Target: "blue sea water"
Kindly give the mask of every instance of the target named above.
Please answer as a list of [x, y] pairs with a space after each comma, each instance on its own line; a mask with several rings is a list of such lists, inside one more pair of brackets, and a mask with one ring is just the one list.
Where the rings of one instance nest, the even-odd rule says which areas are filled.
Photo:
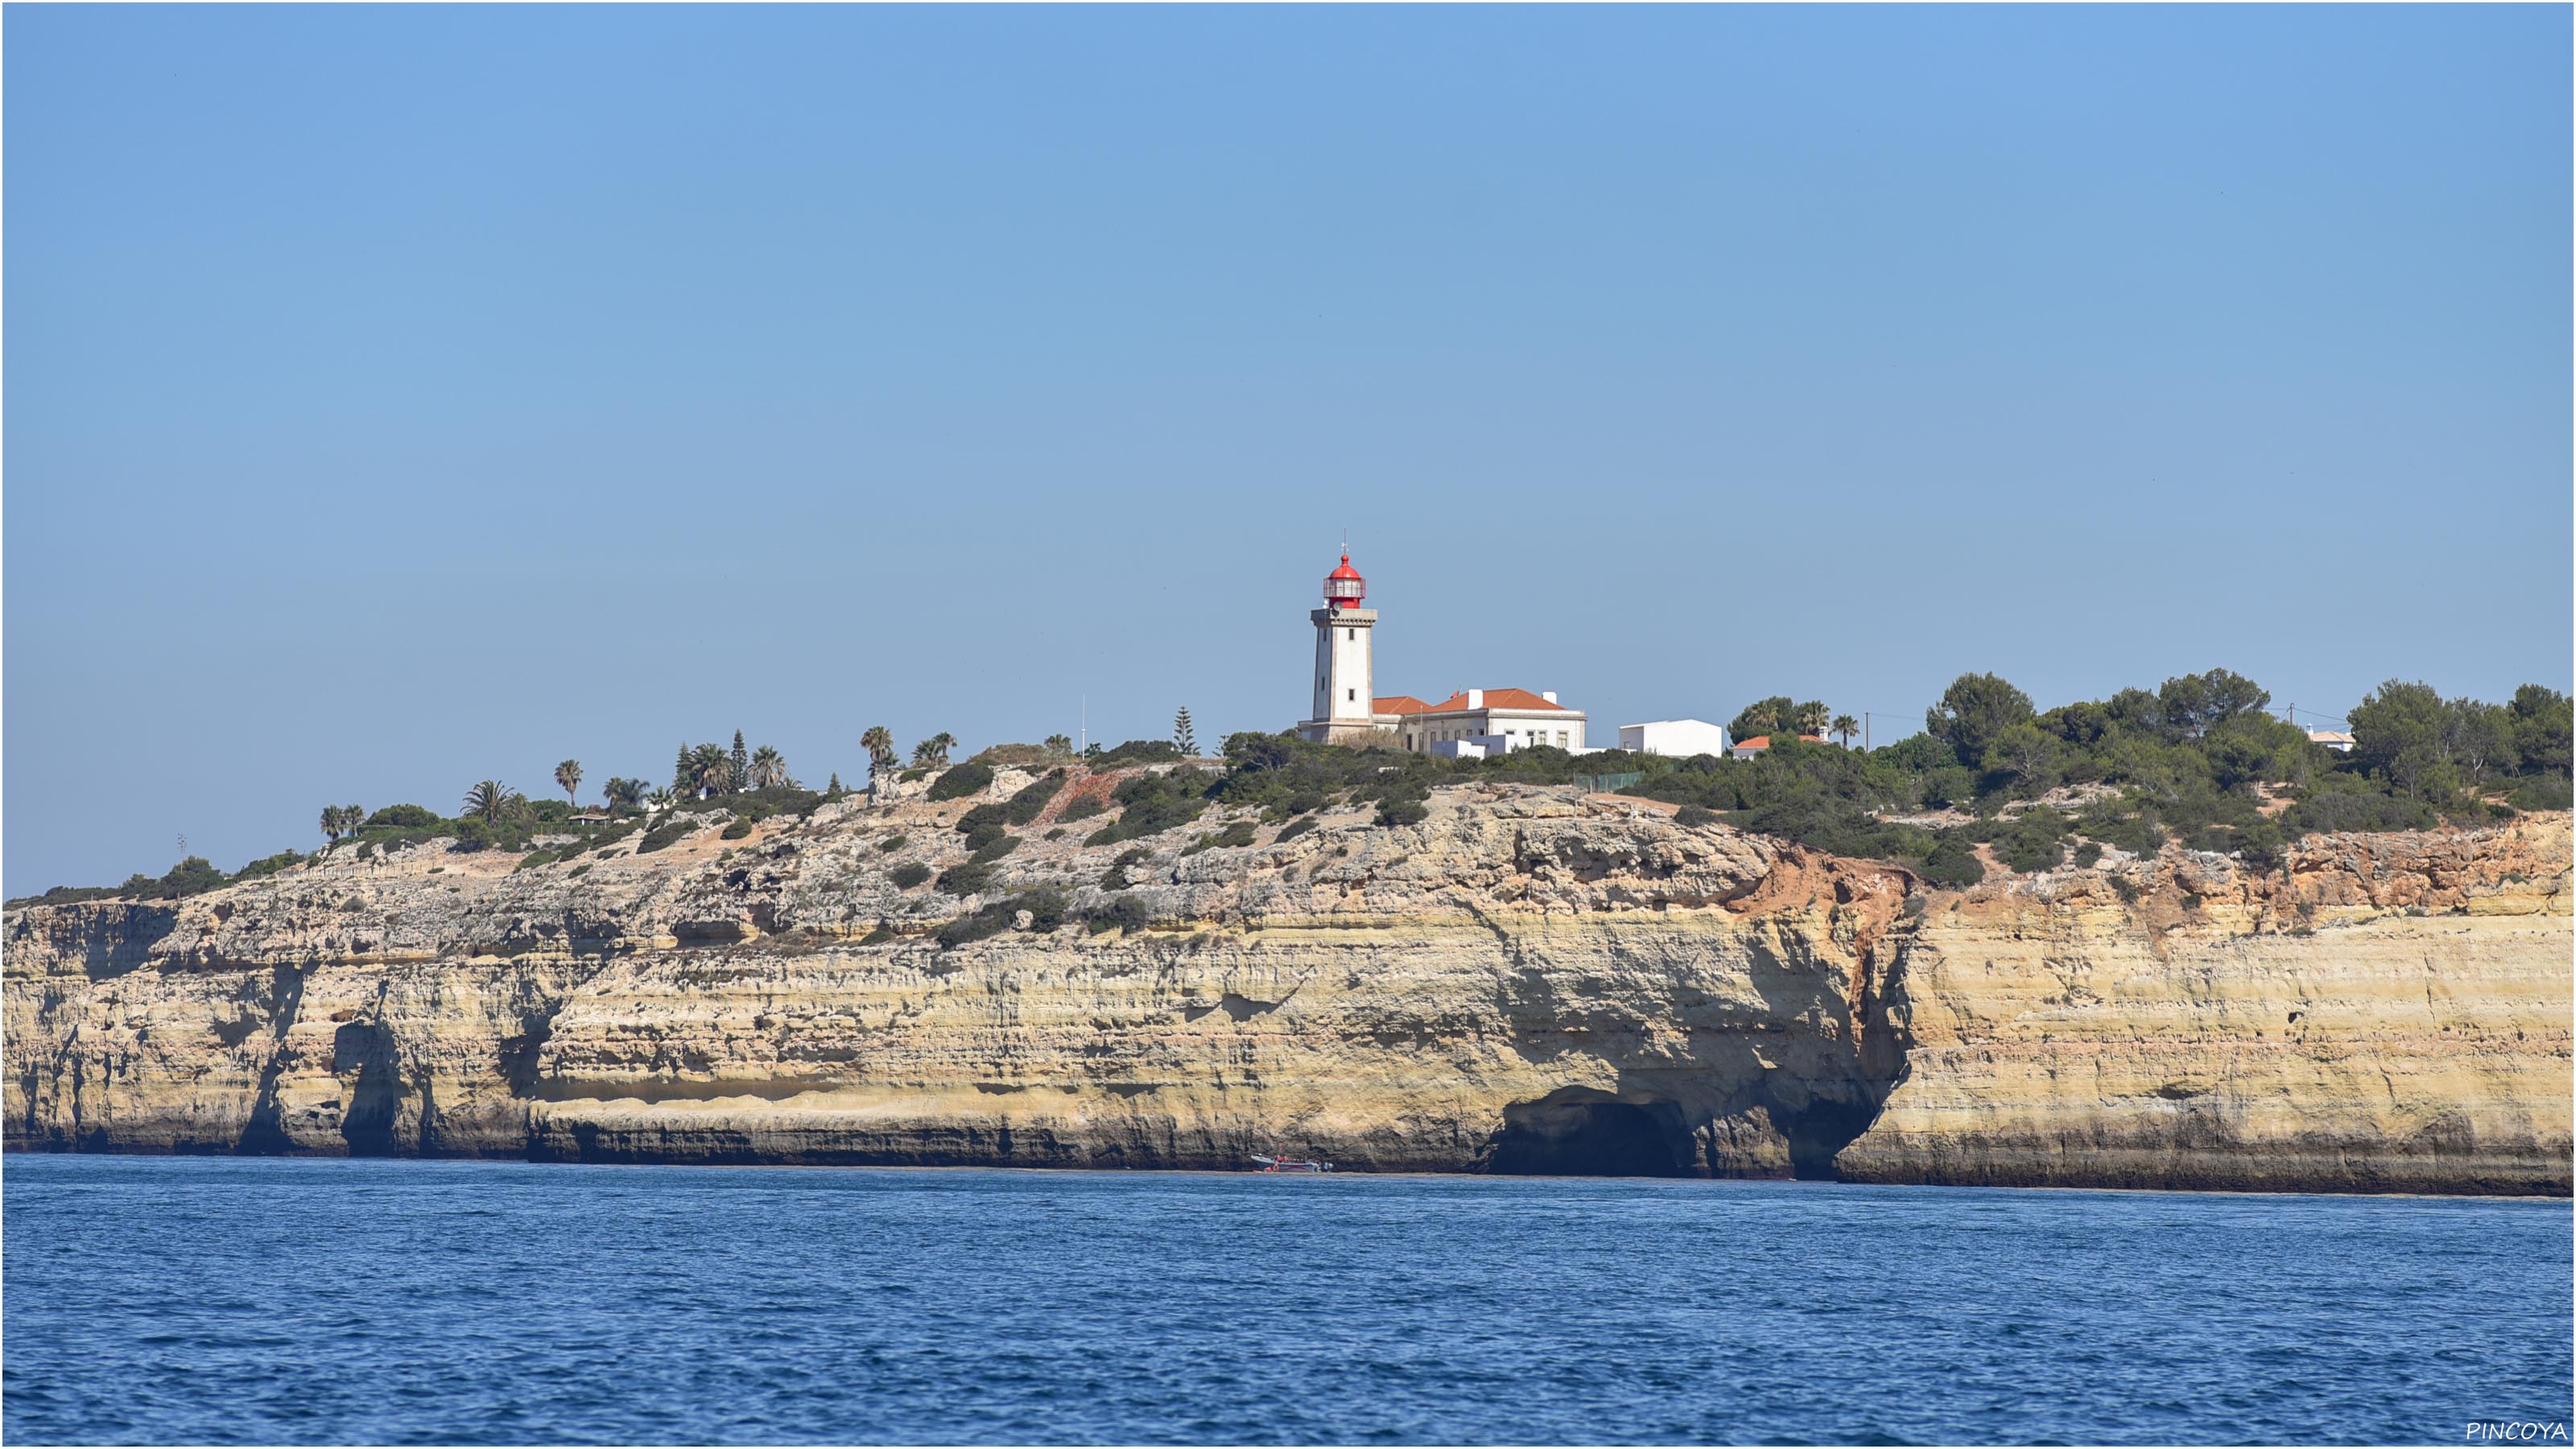
[[2571, 1209], [2568, 1202], [2053, 1192], [1626, 1180], [607, 1167], [494, 1163], [10, 1156], [0, 1163], [0, 1437], [9, 1442], [1629, 1442], [1758, 1441], [2461, 1442], [2469, 1420], [2571, 1418]]

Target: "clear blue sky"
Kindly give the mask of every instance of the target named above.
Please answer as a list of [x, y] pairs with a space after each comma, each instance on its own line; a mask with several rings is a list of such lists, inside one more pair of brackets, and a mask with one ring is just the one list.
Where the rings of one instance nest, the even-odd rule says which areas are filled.
[[1427, 696], [1470, 685], [1559, 689], [1595, 729], [1807, 696], [1908, 727], [1955, 673], [1995, 669], [2047, 704], [2225, 664], [2303, 707], [2338, 711], [2391, 675], [2489, 697], [2570, 675], [2570, 13], [2567, 8], [1122, 9], [13, 8], [5, 16], [5, 880], [12, 894], [166, 868], [178, 833], [220, 865], [313, 843], [325, 802], [456, 804], [486, 775], [541, 794], [557, 759], [663, 780], [681, 739], [775, 742], [808, 781], [863, 775], [862, 728], [983, 743], [1074, 731], [1085, 694], [1094, 739], [1160, 736], [1185, 702], [1203, 739], [1291, 723], [1307, 706], [1311, 603], [1345, 526], [1380, 610], [1380, 687]]

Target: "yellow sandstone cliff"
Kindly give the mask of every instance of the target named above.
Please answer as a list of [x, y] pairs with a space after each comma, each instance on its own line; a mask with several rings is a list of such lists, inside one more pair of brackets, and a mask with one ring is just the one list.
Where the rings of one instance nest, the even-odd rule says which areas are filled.
[[[1253, 1154], [1324, 1157], [1350, 1169], [1826, 1176], [1889, 1182], [2567, 1193], [2570, 1180], [2570, 822], [2562, 813], [2475, 833], [2311, 838], [2278, 873], [2186, 853], [1935, 893], [1898, 868], [1831, 858], [1720, 826], [1683, 827], [1654, 803], [1528, 786], [1436, 791], [1425, 823], [1384, 829], [1345, 812], [1289, 839], [1188, 851], [1226, 816], [1136, 843], [1151, 853], [1105, 884], [1120, 847], [1085, 849], [1052, 819], [1065, 791], [996, 872], [995, 892], [1054, 886], [1081, 909], [1133, 898], [1150, 928], [1021, 930], [942, 950], [928, 933], [972, 904], [888, 879], [895, 865], [961, 861], [960, 802], [841, 803], [728, 843], [710, 829], [669, 849], [514, 870], [516, 857], [424, 846], [364, 862], [344, 848], [318, 864], [180, 902], [23, 907], [6, 917], [6, 1145], [28, 1149], [502, 1155], [594, 1159], [1238, 1168]], [[1030, 778], [1007, 769], [985, 799]]]

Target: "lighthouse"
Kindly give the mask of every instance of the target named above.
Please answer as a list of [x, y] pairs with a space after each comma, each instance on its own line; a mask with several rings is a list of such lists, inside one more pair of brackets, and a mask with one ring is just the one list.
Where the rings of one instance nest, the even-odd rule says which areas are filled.
[[1573, 754], [1587, 753], [1584, 712], [1566, 707], [1554, 692], [1517, 689], [1463, 689], [1435, 703], [1408, 695], [1375, 696], [1372, 645], [1377, 612], [1361, 607], [1367, 587], [1345, 550], [1338, 565], [1323, 581], [1324, 606], [1309, 613], [1317, 632], [1310, 715], [1294, 727], [1303, 740], [1350, 745], [1371, 744], [1457, 760], [1545, 747]]
[[1301, 737], [1318, 742], [1354, 742], [1374, 735], [1380, 729], [1374, 718], [1372, 639], [1377, 612], [1359, 607], [1365, 597], [1365, 581], [1343, 553], [1339, 566], [1323, 580], [1324, 606], [1309, 613], [1317, 632], [1312, 713], [1297, 729]]

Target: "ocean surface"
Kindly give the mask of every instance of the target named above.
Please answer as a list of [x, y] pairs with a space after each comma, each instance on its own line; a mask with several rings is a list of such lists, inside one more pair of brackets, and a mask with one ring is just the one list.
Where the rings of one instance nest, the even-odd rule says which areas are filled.
[[0, 1437], [9, 1442], [1618, 1442], [1765, 1441], [2462, 1442], [2469, 1421], [2571, 1419], [2571, 1208], [2569, 1202], [2056, 1192], [1629, 1180], [610, 1167], [483, 1163], [16, 1156], [0, 1159]]

